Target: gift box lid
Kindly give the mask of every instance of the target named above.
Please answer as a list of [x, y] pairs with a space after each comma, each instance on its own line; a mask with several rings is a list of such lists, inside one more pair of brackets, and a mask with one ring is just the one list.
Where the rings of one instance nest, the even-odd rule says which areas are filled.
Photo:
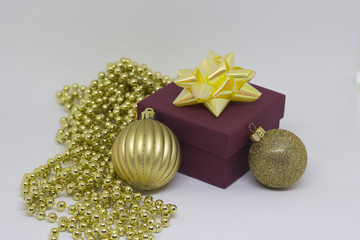
[[138, 103], [138, 115], [148, 107], [154, 108], [157, 116], [157, 120], [167, 125], [177, 136], [180, 141], [223, 158], [228, 158], [250, 143], [249, 136], [250, 132], [248, 124], [253, 123], [264, 128], [270, 127], [280, 120], [284, 115], [285, 99], [285, 95], [259, 86], [252, 85], [262, 93], [262, 96], [257, 100], [253, 102], [230, 102], [219, 117], [215, 117], [203, 104], [181, 107], [177, 107], [172, 104], [174, 100], [183, 89], [171, 83]]

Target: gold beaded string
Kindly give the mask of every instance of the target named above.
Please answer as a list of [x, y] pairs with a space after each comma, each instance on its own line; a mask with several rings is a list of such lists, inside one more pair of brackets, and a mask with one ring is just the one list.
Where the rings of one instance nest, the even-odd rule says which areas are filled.
[[[146, 65], [139, 65], [127, 58], [123, 58], [119, 61], [107, 64], [106, 71], [98, 73], [98, 80], [93, 80], [89, 86], [80, 86], [74, 83], [71, 87], [66, 85], [56, 93], [57, 100], [69, 113], [67, 117], [62, 117], [60, 121], [62, 128], [57, 131], [56, 140], [65, 144], [65, 151], [47, 160], [47, 163], [24, 175], [22, 183], [22, 193], [28, 214], [35, 215], [40, 220], [47, 218], [49, 222], [57, 222], [58, 226], [51, 229], [49, 239], [56, 240], [60, 232], [69, 231], [75, 240], [88, 239], [118, 239], [122, 236], [129, 240], [153, 239], [153, 233], [157, 233], [170, 224], [170, 216], [178, 211], [176, 205], [166, 204], [160, 199], [155, 201], [151, 196], [143, 197], [141, 193], [135, 191], [116, 176], [111, 159], [111, 148], [114, 140], [119, 131], [136, 118], [137, 102], [168, 84], [170, 80], [168, 76], [163, 76], [158, 72], [153, 73]], [[61, 192], [65, 192], [77, 202], [68, 206], [64, 200], [55, 201]], [[65, 216], [58, 217], [56, 212], [61, 212], [67, 210], [70, 217]], [[55, 205], [57, 210], [49, 212]]]

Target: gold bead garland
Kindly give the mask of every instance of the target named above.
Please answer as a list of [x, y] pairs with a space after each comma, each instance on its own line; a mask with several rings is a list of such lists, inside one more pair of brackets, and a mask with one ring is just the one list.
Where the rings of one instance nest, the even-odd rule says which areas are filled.
[[[35, 215], [40, 220], [47, 218], [49, 222], [56, 223], [59, 226], [51, 229], [49, 239], [57, 240], [60, 232], [69, 231], [75, 239], [118, 239], [122, 236], [129, 240], [153, 239], [153, 234], [161, 231], [163, 227], [169, 226], [170, 218], [177, 210], [176, 205], [166, 204], [160, 199], [155, 201], [151, 196], [143, 197], [141, 193], [135, 191], [116, 176], [111, 159], [111, 150], [112, 144], [119, 131], [136, 118], [136, 112], [137, 102], [168, 84], [170, 80], [168, 76], [163, 76], [158, 72], [153, 73], [146, 65], [139, 65], [127, 58], [123, 58], [119, 61], [107, 64], [106, 71], [98, 73], [98, 80], [93, 80], [89, 86], [80, 86], [74, 83], [71, 87], [64, 85], [63, 90], [56, 93], [57, 100], [69, 113], [67, 117], [62, 117], [60, 121], [62, 128], [57, 131], [56, 140], [61, 143], [65, 143], [65, 151], [61, 154], [57, 154], [43, 165], [24, 175], [22, 183], [22, 194], [28, 214]], [[56, 201], [57, 196], [64, 191], [71, 195], [76, 202], [68, 206], [64, 200]], [[66, 209], [71, 216], [57, 216]], [[55, 205], [58, 210], [48, 213]]]

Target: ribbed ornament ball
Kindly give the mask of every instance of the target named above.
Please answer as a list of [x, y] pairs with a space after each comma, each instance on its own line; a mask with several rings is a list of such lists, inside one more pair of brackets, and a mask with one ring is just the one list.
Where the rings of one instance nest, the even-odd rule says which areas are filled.
[[179, 169], [181, 156], [180, 145], [176, 135], [165, 125], [158, 121], [153, 119], [155, 114], [152, 109], [146, 109], [142, 115], [142, 119], [134, 122], [130, 124], [121, 131], [116, 138], [113, 144], [112, 151], [112, 159], [115, 171], [121, 179], [139, 190], [153, 190], [161, 187], [167, 184], [174, 176]]

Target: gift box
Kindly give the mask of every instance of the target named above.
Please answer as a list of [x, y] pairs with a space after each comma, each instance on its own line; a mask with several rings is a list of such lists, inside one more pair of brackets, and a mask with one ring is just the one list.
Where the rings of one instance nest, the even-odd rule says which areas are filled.
[[181, 153], [182, 157], [179, 172], [222, 188], [226, 188], [249, 170], [248, 161], [248, 151], [250, 144], [249, 136], [250, 132], [248, 124], [253, 123], [257, 126], [261, 126], [266, 130], [279, 127], [279, 123], [284, 114], [285, 100], [285, 95], [259, 86], [252, 85], [262, 93], [260, 98], [253, 102], [231, 102], [224, 110], [219, 117], [215, 117], [203, 104], [181, 107], [177, 107], [172, 104], [174, 100], [183, 89], [171, 83], [138, 103], [138, 115], [148, 107], [154, 108], [157, 116], [157, 120], [167, 125], [178, 137], [181, 147]]

